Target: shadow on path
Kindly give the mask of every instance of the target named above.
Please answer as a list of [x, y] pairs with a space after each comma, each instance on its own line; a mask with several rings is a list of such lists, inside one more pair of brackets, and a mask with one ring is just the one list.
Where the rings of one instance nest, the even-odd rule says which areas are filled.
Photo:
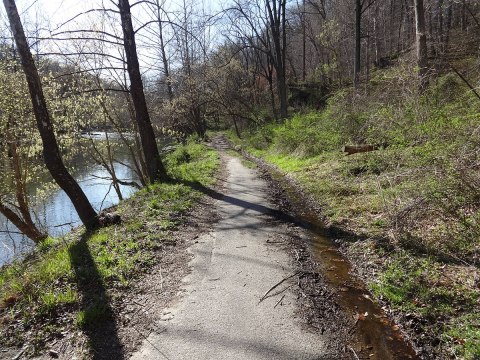
[[123, 347], [118, 336], [118, 331], [115, 316], [110, 303], [110, 299], [97, 267], [94, 261], [87, 242], [90, 234], [86, 233], [82, 237], [80, 241], [71, 245], [69, 249], [70, 260], [74, 271], [80, 297], [80, 314], [78, 320], [84, 332], [87, 336], [92, 353], [92, 359], [97, 360], [117, 359], [120, 360], [125, 359]]
[[[176, 324], [175, 328], [169, 328], [162, 334], [167, 334], [166, 342], [174, 338], [180, 338], [185, 344], [195, 344], [200, 351], [203, 360], [207, 348], [221, 349], [228, 353], [236, 353], [242, 359], [246, 358], [251, 359], [276, 359], [280, 360], [289, 359], [318, 360], [342, 360], [351, 359], [348, 353], [340, 354], [331, 354], [319, 355], [315, 353], [311, 353], [307, 350], [299, 351], [284, 345], [268, 343], [264, 339], [259, 338], [254, 341], [243, 335], [245, 334], [210, 332], [208, 329], [198, 328], [194, 326], [187, 328]], [[192, 359], [182, 351], [184, 349], [178, 349], [174, 357], [176, 360], [179, 356], [184, 355], [183, 359]], [[170, 359], [166, 354], [155, 347], [155, 351], [159, 353], [157, 359]], [[217, 353], [211, 357], [218, 360], [218, 353]], [[161, 334], [160, 337], [165, 336]]]
[[198, 182], [174, 180], [176, 182], [192, 188], [214, 199], [221, 201], [246, 209], [250, 209], [259, 213], [270, 216], [276, 220], [294, 224], [304, 229], [309, 230], [319, 235], [328, 236], [329, 230], [319, 224], [305, 221], [294, 216], [284, 211], [261, 205], [240, 199], [232, 196], [226, 195], [213, 189], [209, 188]]

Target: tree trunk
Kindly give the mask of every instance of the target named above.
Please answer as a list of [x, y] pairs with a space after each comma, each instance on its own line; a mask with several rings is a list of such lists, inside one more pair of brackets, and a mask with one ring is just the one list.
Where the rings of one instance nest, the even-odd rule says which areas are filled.
[[4, 204], [0, 200], [0, 212], [11, 222], [16, 226], [21, 233], [25, 235], [36, 243], [38, 243], [43, 240], [47, 238], [47, 234], [42, 232], [35, 226], [26, 222], [22, 219], [17, 214]]
[[127, 70], [129, 74], [131, 84], [130, 91], [135, 111], [135, 116], [141, 140], [143, 152], [146, 164], [149, 181], [152, 183], [158, 180], [164, 181], [168, 179], [166, 171], [161, 160], [147, 107], [136, 48], [135, 35], [133, 28], [130, 9], [130, 5], [128, 0], [119, 0], [118, 4], [121, 17], [122, 27], [124, 38], [124, 45], [127, 63]]
[[273, 44], [273, 56], [274, 61], [272, 61], [276, 71], [277, 87], [280, 104], [280, 114], [281, 120], [288, 118], [288, 104], [287, 100], [288, 94], [286, 80], [286, 0], [266, 0], [266, 5], [270, 23], [270, 27]]
[[281, 22], [280, 27], [282, 36], [281, 41], [281, 50], [282, 76], [280, 84], [281, 88], [280, 90], [281, 108], [281, 113], [282, 119], [286, 119], [288, 116], [288, 95], [286, 75], [286, 61], [287, 57], [286, 52], [287, 44], [286, 13], [286, 4], [287, 0], [281, 0], [279, 6], [279, 11], [281, 18]]
[[232, 118], [236, 134], [239, 139], [241, 139], [241, 134], [237, 123], [237, 119], [235, 115], [234, 114]]
[[[107, 154], [108, 164], [105, 160], [104, 165], [104, 166], [107, 171], [111, 175], [112, 181], [112, 185], [114, 189], [117, 194], [119, 201], [123, 201], [123, 196], [120, 187], [119, 180], [117, 177], [115, 168], [114, 164], [114, 160], [111, 147], [111, 144], [109, 140], [109, 136], [107, 131], [105, 131], [106, 136], [107, 150]], [[106, 119], [106, 115], [104, 115], [105, 117]]]
[[16, 226], [20, 231], [31, 239], [36, 243], [46, 238], [47, 234], [41, 232], [35, 224], [31, 216], [29, 209], [24, 178], [22, 172], [21, 159], [17, 150], [17, 141], [10, 133], [8, 128], [6, 132], [7, 138], [7, 145], [10, 158], [10, 165], [14, 175], [15, 191], [15, 195], [17, 202], [19, 211], [21, 216], [18, 215], [3, 204], [0, 204], [0, 212]]
[[417, 62], [418, 68], [419, 86], [419, 90], [421, 94], [425, 90], [428, 83], [427, 74], [428, 69], [427, 56], [427, 48], [426, 35], [425, 33], [426, 29], [425, 22], [424, 7], [423, 0], [415, 0], [415, 8], [416, 30], [416, 44]]
[[159, 29], [159, 33], [160, 49], [162, 61], [163, 64], [166, 83], [169, 100], [172, 101], [173, 99], [172, 80], [170, 76], [168, 61], [166, 54], [164, 41], [163, 36], [163, 27], [161, 17], [161, 9], [159, 0], [156, 0], [157, 14]]
[[466, 0], [462, 0], [461, 20], [461, 30], [462, 32], [466, 31], [467, 27], [466, 25], [467, 21], [466, 8]]
[[355, 41], [354, 64], [354, 86], [356, 87], [358, 84], [360, 75], [361, 63], [361, 26], [362, 8], [362, 4], [361, 0], [355, 0]]
[[302, 7], [302, 17], [301, 15], [302, 23], [302, 82], [305, 83], [306, 79], [306, 13], [305, 0], [303, 0]]
[[3, 0], [14, 38], [17, 45], [23, 69], [25, 73], [31, 98], [38, 129], [41, 136], [43, 147], [43, 155], [45, 164], [55, 181], [65, 192], [72, 202], [81, 220], [87, 229], [91, 230], [99, 226], [98, 218], [96, 213], [81, 188], [64, 166], [58, 145], [56, 139], [44, 96], [40, 79], [31, 53], [26, 38], [17, 9], [16, 5], [14, 0]]
[[448, 50], [450, 39], [450, 33], [452, 26], [452, 20], [453, 4], [449, 3], [447, 7], [446, 14], [447, 15], [446, 19], [446, 23], [444, 48], [444, 52], [448, 54]]
[[374, 59], [375, 64], [378, 64], [379, 58], [379, 51], [378, 38], [379, 36], [378, 25], [377, 23], [379, 15], [378, 14], [378, 6], [376, 6], [375, 9], [375, 14], [373, 20], [374, 43], [375, 61]]
[[435, 57], [436, 57], [437, 53], [435, 45], [435, 40], [433, 24], [433, 20], [432, 11], [429, 11], [428, 14], [428, 25], [429, 23], [428, 31], [430, 46], [431, 55]]
[[444, 20], [443, 9], [444, 1], [442, 0], [438, 0], [438, 47], [442, 55], [444, 52], [444, 47], [443, 49], [444, 43]]
[[269, 86], [270, 100], [274, 118], [277, 122], [278, 119], [277, 104], [276, 104], [274, 88], [273, 81], [273, 65], [269, 65], [271, 64], [269, 62], [267, 65], [267, 79]]
[[400, 53], [402, 49], [402, 40], [401, 42], [402, 36], [402, 31], [404, 20], [404, 1], [401, 1], [400, 18], [399, 24], [398, 26], [397, 45], [397, 53]]
[[367, 33], [367, 37], [365, 49], [365, 79], [366, 77], [365, 86], [365, 91], [367, 94], [368, 90], [368, 89], [370, 77], [370, 35], [371, 34]]

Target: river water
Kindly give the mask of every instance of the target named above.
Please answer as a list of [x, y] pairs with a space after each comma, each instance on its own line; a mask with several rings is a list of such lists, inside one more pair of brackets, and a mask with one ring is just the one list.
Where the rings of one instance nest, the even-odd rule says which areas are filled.
[[[38, 205], [32, 209], [39, 227], [46, 230], [50, 236], [60, 236], [65, 234], [81, 223], [77, 214], [70, 200], [62, 190], [58, 188], [51, 193]], [[102, 166], [93, 164], [90, 158], [76, 160], [74, 176], [97, 212], [116, 204], [120, 201], [111, 184], [108, 173]], [[13, 260], [32, 250], [34, 245], [32, 241], [18, 232], [15, 226], [9, 222], [4, 216], [0, 214], [0, 266]], [[129, 181], [138, 180], [135, 172], [130, 168], [121, 164], [131, 165], [132, 161], [126, 150], [115, 153], [115, 159], [119, 161], [114, 165], [118, 179]], [[121, 192], [125, 199], [135, 192], [136, 188], [128, 186], [121, 186]]]

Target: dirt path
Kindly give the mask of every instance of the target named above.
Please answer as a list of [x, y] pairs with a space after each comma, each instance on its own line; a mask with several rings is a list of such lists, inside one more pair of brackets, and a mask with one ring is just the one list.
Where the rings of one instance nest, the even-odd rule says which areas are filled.
[[283, 243], [277, 240], [284, 236], [286, 225], [273, 220], [269, 215], [273, 206], [267, 198], [267, 184], [257, 176], [255, 172], [245, 167], [239, 159], [226, 156], [228, 176], [223, 195], [215, 204], [220, 219], [214, 226], [211, 232], [199, 238], [191, 248], [194, 258], [191, 264], [192, 272], [184, 281], [184, 288], [178, 302], [165, 311], [161, 321], [156, 324], [156, 331], [149, 336], [131, 359], [309, 359], [327, 359], [326, 346], [329, 340], [326, 335], [316, 334], [304, 328], [296, 316], [296, 296], [290, 288], [295, 280], [287, 280], [270, 292], [264, 300], [259, 302], [266, 292], [279, 282], [295, 272]]

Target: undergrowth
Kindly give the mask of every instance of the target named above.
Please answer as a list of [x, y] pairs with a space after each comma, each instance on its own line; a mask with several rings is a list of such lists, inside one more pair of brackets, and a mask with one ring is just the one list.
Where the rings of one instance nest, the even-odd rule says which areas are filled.
[[27, 354], [37, 354], [47, 341], [60, 335], [65, 328], [72, 327], [89, 330], [112, 316], [111, 294], [126, 289], [155, 263], [161, 261], [160, 250], [172, 245], [172, 232], [183, 220], [183, 216], [201, 195], [189, 184], [199, 183], [205, 186], [212, 185], [215, 172], [219, 165], [218, 154], [202, 145], [193, 142], [179, 147], [166, 158], [167, 169], [174, 181], [162, 184], [158, 183], [139, 191], [129, 199], [119, 204], [114, 211], [122, 216], [121, 224], [101, 229], [92, 234], [82, 234], [80, 230], [60, 239], [49, 238], [31, 255], [24, 261], [19, 261], [0, 269], [0, 342], [4, 347], [27, 346]]
[[[230, 139], [255, 155], [260, 156], [292, 176], [317, 199], [330, 226], [349, 230], [370, 239], [387, 240], [391, 250], [377, 263], [378, 273], [367, 279], [374, 294], [400, 313], [411, 313], [423, 322], [422, 329], [436, 339], [430, 347], [435, 353], [432, 357], [480, 359], [480, 328], [478, 323], [480, 288], [480, 101], [457, 75], [449, 73], [431, 79], [430, 87], [422, 97], [417, 94], [414, 66], [405, 61], [393, 68], [374, 72], [365, 91], [357, 92], [352, 89], [344, 89], [332, 95], [324, 110], [294, 115], [282, 124], [269, 124], [244, 134], [241, 141], [231, 134]], [[343, 145], [374, 144], [379, 150], [346, 156], [341, 151]], [[477, 66], [474, 59], [462, 62], [463, 66]], [[422, 347], [421, 337], [414, 336]], [[472, 84], [480, 79], [469, 78]], [[383, 246], [377, 246], [379, 253]]]

